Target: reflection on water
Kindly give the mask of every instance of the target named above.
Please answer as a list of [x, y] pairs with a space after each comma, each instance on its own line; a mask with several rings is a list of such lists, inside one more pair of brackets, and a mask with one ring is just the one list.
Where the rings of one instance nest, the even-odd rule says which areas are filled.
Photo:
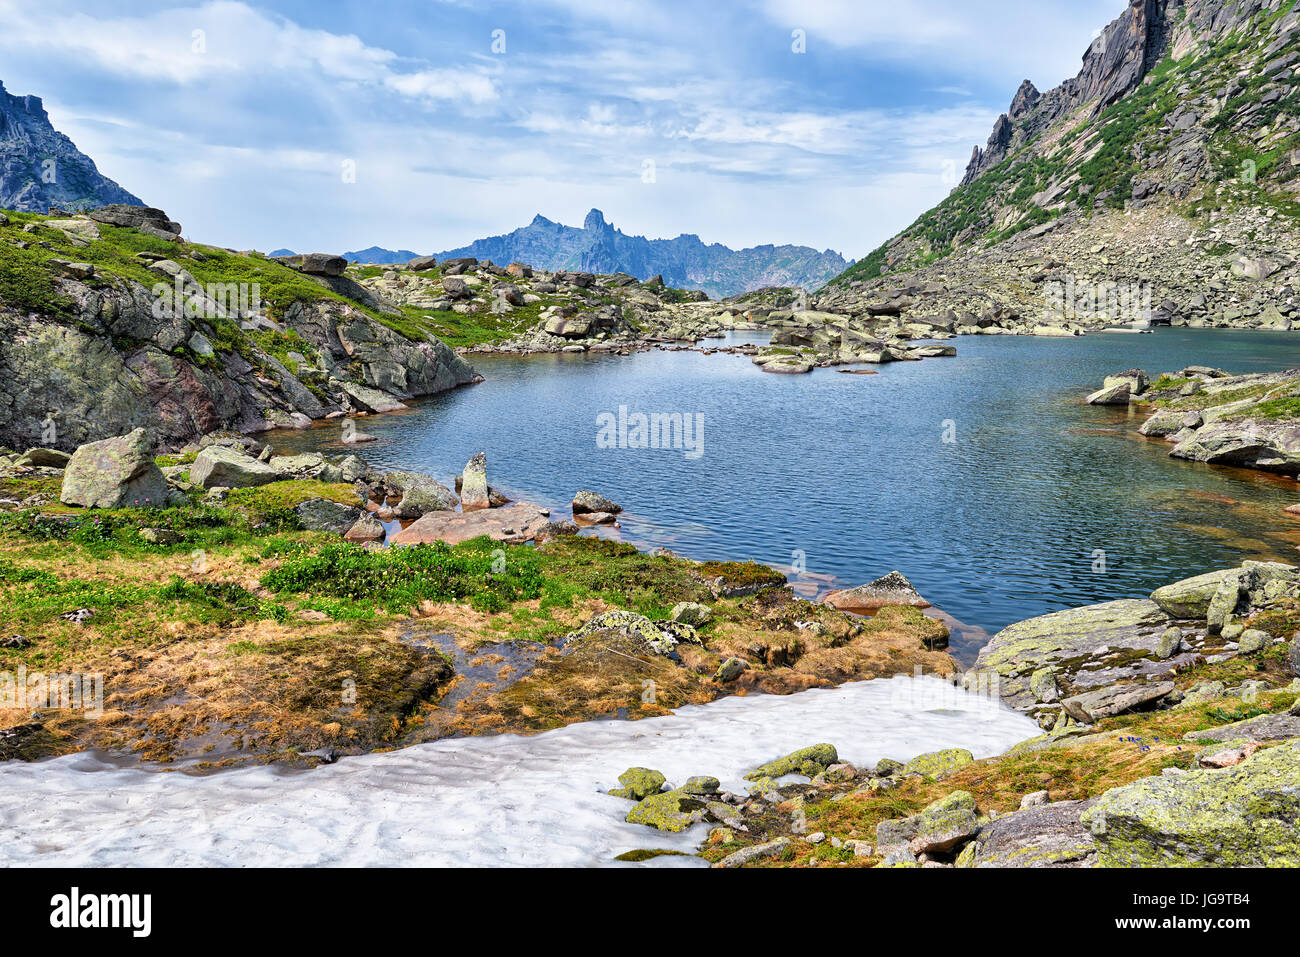
[[[487, 382], [421, 401], [405, 412], [368, 418], [364, 427], [380, 441], [351, 449], [376, 464], [429, 471], [448, 484], [474, 451], [487, 451], [491, 483], [514, 497], [564, 507], [578, 489], [591, 488], [624, 505], [622, 537], [695, 557], [756, 560], [858, 584], [898, 568], [934, 604], [964, 623], [991, 632], [1013, 621], [1076, 604], [1140, 595], [1167, 581], [1254, 558], [1292, 558], [1300, 541], [1300, 522], [1280, 510], [1300, 499], [1295, 481], [1168, 459], [1168, 445], [1133, 436], [1141, 417], [1122, 409], [1088, 407], [1081, 399], [1108, 373], [1137, 366], [1155, 374], [1200, 363], [1242, 373], [1300, 366], [1300, 337], [1290, 333], [1161, 329], [1151, 336], [1092, 335], [1081, 339], [965, 337], [957, 341], [959, 357], [883, 366], [877, 376], [844, 376], [829, 368], [798, 377], [762, 373], [745, 356], [653, 351], [625, 357], [580, 355], [475, 359]], [[701, 413], [705, 453], [696, 460], [674, 449], [597, 448], [597, 418], [622, 406], [641, 413]], [[280, 448], [342, 448], [337, 422], [270, 438]]]

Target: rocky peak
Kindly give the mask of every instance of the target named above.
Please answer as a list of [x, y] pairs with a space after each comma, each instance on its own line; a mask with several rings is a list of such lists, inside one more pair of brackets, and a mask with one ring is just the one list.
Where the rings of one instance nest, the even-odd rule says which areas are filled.
[[[1164, 54], [1178, 13], [1186, 0], [1131, 0], [1128, 9], [1101, 32], [1084, 53], [1082, 67], [1077, 75], [1046, 94], [1041, 94], [1029, 80], [1024, 81], [1015, 95], [1008, 113], [1001, 115], [985, 150], [975, 149], [961, 185], [967, 185], [998, 164], [1017, 147], [1060, 118], [1084, 106], [1090, 116], [1094, 116], [1135, 89]], [[1190, 0], [1193, 5], [1206, 5], [1210, 0]], [[1019, 127], [1013, 130], [1012, 121]]]
[[1030, 80], [1025, 79], [1013, 99], [1009, 113], [1009, 117], [1014, 120], [1028, 113], [1039, 101], [1041, 94]]
[[9, 94], [0, 83], [0, 208], [42, 213], [54, 207], [72, 210], [87, 210], [110, 204], [143, 205], [142, 201], [99, 172], [93, 160], [79, 151], [68, 137], [54, 129], [40, 97], [32, 95], [18, 96]]
[[594, 208], [589, 211], [584, 221], [583, 228], [590, 231], [612, 231], [613, 227], [605, 219], [601, 210]]

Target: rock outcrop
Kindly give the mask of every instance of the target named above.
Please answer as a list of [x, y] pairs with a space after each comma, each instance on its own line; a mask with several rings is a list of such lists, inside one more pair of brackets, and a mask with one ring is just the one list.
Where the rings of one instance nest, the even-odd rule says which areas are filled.
[[1299, 179], [1300, 107], [1295, 96], [1296, 65], [1300, 63], [1300, 12], [1281, 0], [1135, 0], [1087, 48], [1079, 75], [1042, 94], [1026, 80], [982, 149], [976, 148], [962, 182], [948, 198], [840, 276], [810, 302], [813, 308], [858, 317], [885, 294], [911, 300], [901, 320], [955, 316], [960, 334], [1068, 334], [1105, 329], [1139, 331], [1157, 325], [1290, 329], [1300, 317], [1293, 292], [1300, 279], [1300, 232], [1290, 203]]
[[1115, 867], [1300, 867], [1300, 832], [1294, 825], [1300, 817], [1300, 742], [1292, 742], [1257, 752], [1240, 765], [1218, 770], [1199, 770], [1177, 775], [1143, 779], [1105, 793], [1081, 817], [1097, 844], [1100, 864]]
[[[96, 219], [38, 220], [23, 227], [0, 225], [0, 256], [6, 269], [22, 269], [25, 283], [0, 286], [0, 306], [0, 374], [10, 386], [0, 392], [0, 445], [19, 448], [47, 446], [70, 452], [84, 443], [138, 428], [146, 429], [161, 447], [178, 447], [216, 430], [253, 432], [275, 427], [305, 427], [313, 420], [355, 411], [376, 412], [402, 408], [402, 401], [478, 381], [477, 372], [440, 340], [387, 318], [400, 311], [345, 277], [310, 275], [263, 258], [176, 241], [180, 226], [157, 209], [111, 204], [93, 212]], [[107, 233], [95, 239], [102, 228], [131, 229], [174, 243], [174, 259], [151, 253], [136, 255]], [[44, 248], [95, 246], [97, 262], [86, 276]], [[142, 264], [157, 275], [153, 287], [138, 280]], [[264, 277], [258, 284], [234, 280], [248, 275]], [[345, 283], [341, 294], [327, 283]]]

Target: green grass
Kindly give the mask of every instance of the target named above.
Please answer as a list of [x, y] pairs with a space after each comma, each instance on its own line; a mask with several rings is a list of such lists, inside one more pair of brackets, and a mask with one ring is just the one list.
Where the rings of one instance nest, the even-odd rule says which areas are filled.
[[1300, 396], [1265, 400], [1250, 410], [1252, 415], [1259, 418], [1282, 419], [1300, 419]]

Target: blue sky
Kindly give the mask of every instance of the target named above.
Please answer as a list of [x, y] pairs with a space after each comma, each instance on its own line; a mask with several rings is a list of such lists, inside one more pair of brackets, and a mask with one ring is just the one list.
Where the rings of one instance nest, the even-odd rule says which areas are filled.
[[[790, 241], [861, 257], [940, 199], [1026, 76], [1045, 90], [1074, 74], [1093, 35], [1124, 9], [1127, 0], [738, 0], [734, 2], [602, 0], [315, 2], [20, 2], [0, 0], [0, 78], [11, 93], [41, 95], [55, 123], [113, 179], [182, 222], [189, 238], [241, 248], [341, 251], [375, 245], [432, 252], [524, 225], [537, 213], [576, 226], [592, 206], [625, 232], [656, 237], [690, 233], [735, 247]], [[807, 52], [795, 53], [799, 30]]]

